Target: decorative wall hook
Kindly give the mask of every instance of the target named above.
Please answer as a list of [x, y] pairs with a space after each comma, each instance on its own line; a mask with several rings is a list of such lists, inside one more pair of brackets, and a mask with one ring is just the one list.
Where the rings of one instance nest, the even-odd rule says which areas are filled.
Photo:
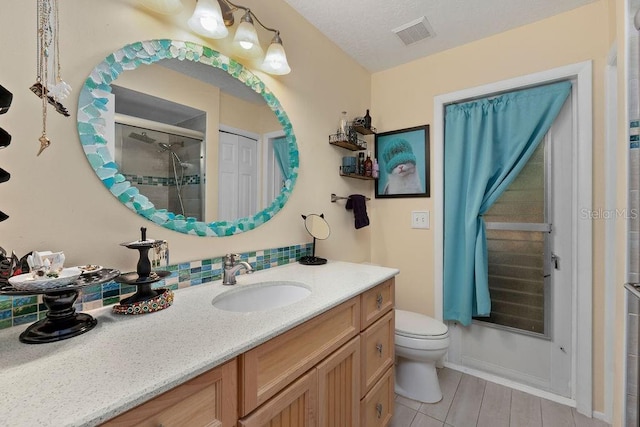
[[7, 131], [2, 128], [0, 128], [0, 148], [5, 148], [10, 145], [11, 140], [11, 136]]
[[0, 85], [0, 114], [4, 114], [8, 111], [10, 107], [12, 102], [13, 94], [5, 88], [4, 87]]

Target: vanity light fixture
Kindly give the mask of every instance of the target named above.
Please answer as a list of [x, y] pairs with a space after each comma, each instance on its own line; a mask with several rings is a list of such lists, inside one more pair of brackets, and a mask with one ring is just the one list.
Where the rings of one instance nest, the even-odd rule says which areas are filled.
[[276, 33], [267, 51], [262, 67], [265, 72], [276, 75], [284, 75], [289, 73], [291, 69], [287, 61], [286, 55], [278, 30]]
[[234, 36], [233, 45], [238, 55], [247, 58], [254, 58], [261, 57], [264, 53], [261, 47], [256, 30], [253, 23], [250, 10], [247, 10], [243, 16]]
[[234, 18], [233, 13], [238, 10], [245, 11], [236, 30], [232, 44], [236, 55], [245, 58], [252, 59], [261, 57], [263, 53], [254, 24], [255, 20], [263, 29], [275, 33], [262, 64], [262, 70], [270, 74], [281, 75], [287, 74], [291, 71], [278, 30], [265, 26], [253, 12], [247, 7], [235, 4], [228, 0], [197, 0], [194, 12], [188, 22], [189, 27], [197, 33], [205, 37], [216, 39], [221, 39], [228, 35], [227, 27], [234, 25]]

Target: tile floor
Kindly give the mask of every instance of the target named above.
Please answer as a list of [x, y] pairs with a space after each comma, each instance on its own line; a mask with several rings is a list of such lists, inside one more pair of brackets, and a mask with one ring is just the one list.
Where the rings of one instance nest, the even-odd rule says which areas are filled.
[[389, 426], [394, 427], [530, 427], [605, 427], [609, 425], [601, 421], [588, 418], [578, 413], [572, 408], [475, 377], [447, 368], [437, 370], [444, 399], [435, 404], [427, 404], [396, 396], [395, 413]]

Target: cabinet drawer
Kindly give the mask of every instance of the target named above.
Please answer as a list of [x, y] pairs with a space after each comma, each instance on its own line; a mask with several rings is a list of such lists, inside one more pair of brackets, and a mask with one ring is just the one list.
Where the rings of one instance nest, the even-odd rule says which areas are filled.
[[394, 293], [394, 277], [365, 292], [361, 296], [361, 328], [364, 330], [381, 317], [393, 307], [395, 302]]
[[393, 309], [371, 326], [361, 333], [361, 351], [363, 362], [361, 368], [361, 397], [365, 395], [378, 380], [394, 363], [394, 337], [395, 333], [394, 318], [394, 313]]
[[176, 426], [205, 426], [230, 427], [235, 425], [237, 417], [237, 363], [235, 359], [219, 367], [213, 369], [121, 415], [106, 422], [103, 426], [120, 426], [124, 427], [141, 426], [157, 426], [161, 425], [165, 427]]
[[243, 354], [240, 358], [241, 391], [240, 396], [240, 415], [244, 416], [272, 397], [286, 386], [360, 332], [360, 311], [359, 296], [350, 300]]
[[394, 378], [393, 367], [386, 371], [381, 379], [361, 401], [361, 422], [363, 426], [370, 427], [383, 427], [388, 425], [394, 412]]

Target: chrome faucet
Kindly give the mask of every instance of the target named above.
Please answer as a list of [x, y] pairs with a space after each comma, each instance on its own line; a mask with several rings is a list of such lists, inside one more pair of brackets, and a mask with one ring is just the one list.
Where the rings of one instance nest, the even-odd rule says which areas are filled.
[[237, 254], [226, 254], [224, 258], [223, 283], [221, 284], [226, 285], [236, 285], [236, 273], [243, 268], [245, 269], [247, 273], [253, 273], [254, 270], [250, 264], [244, 261], [236, 261], [236, 258], [238, 258], [241, 256]]

